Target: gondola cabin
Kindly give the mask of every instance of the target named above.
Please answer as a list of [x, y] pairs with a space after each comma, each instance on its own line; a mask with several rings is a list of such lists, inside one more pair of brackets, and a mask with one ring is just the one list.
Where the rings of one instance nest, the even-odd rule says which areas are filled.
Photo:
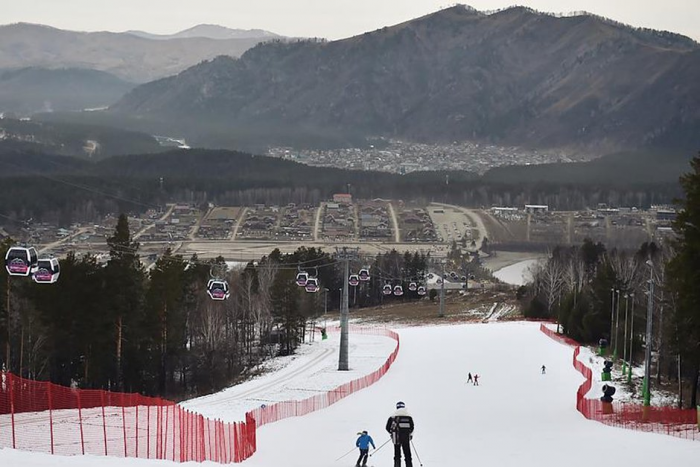
[[301, 287], [305, 287], [309, 278], [309, 274], [305, 272], [299, 272], [296, 276], [296, 284]]
[[44, 259], [39, 259], [37, 265], [32, 274], [32, 278], [35, 283], [45, 283], [52, 284], [58, 281], [60, 274], [60, 266], [57, 258], [46, 258]]
[[35, 248], [31, 247], [27, 248], [23, 247], [11, 247], [7, 252], [5, 258], [5, 266], [9, 275], [14, 276], [29, 276], [37, 266], [38, 260], [38, 256]]
[[207, 292], [211, 299], [219, 301], [228, 299], [230, 295], [229, 285], [226, 281], [222, 280], [214, 279], [210, 279], [207, 286]]
[[417, 285], [415, 282], [411, 282], [408, 287], [409, 291], [413, 292], [417, 291], [418, 286]]
[[387, 296], [392, 294], [393, 290], [391, 285], [389, 284], [385, 284], [383, 287], [382, 291], [383, 295], [385, 295]]
[[393, 294], [396, 296], [402, 296], [404, 292], [403, 293], [403, 289], [401, 285], [396, 285], [393, 290]]
[[419, 286], [417, 290], [418, 295], [422, 296], [426, 295], [427, 292], [425, 287], [423, 286]]
[[311, 277], [313, 278], [308, 278], [305, 284], [305, 288], [306, 292], [310, 293], [314, 293], [319, 292], [320, 288], [318, 284], [318, 280], [319, 279]]
[[359, 276], [354, 274], [349, 276], [349, 285], [354, 287], [359, 285], [360, 281]]
[[368, 269], [364, 268], [359, 271], [358, 277], [360, 281], [369, 281], [370, 279], [370, 274]]

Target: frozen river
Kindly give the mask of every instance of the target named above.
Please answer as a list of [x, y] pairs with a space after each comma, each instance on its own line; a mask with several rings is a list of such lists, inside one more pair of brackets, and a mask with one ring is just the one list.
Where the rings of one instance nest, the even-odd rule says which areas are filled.
[[514, 285], [523, 285], [532, 280], [531, 268], [535, 266], [540, 259], [527, 259], [498, 270], [493, 273], [494, 276], [503, 282]]

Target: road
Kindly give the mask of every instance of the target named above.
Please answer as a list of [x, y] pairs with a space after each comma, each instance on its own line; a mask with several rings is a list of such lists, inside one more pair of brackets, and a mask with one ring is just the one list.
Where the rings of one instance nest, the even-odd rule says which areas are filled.
[[196, 223], [190, 231], [188, 236], [191, 240], [195, 240], [199, 229], [200, 229], [202, 223], [207, 217], [212, 212], [213, 208], [209, 208], [197, 221]]
[[83, 234], [87, 232], [92, 228], [89, 227], [82, 227], [74, 233], [70, 235], [51, 243], [44, 246], [38, 249], [38, 253], [42, 253], [53, 250], [65, 243], [70, 241]]
[[150, 223], [141, 229], [135, 234], [133, 236], [133, 240], [136, 240], [143, 235], [146, 231], [155, 226], [157, 221], [163, 221], [169, 217], [172, 213], [175, 207], [175, 204], [170, 204], [168, 208], [164, 214], [156, 221]]
[[396, 243], [400, 243], [401, 239], [398, 221], [397, 218], [396, 213], [391, 202], [387, 202], [388, 207], [390, 215], [392, 220], [394, 235], [394, 240]]
[[318, 242], [319, 237], [319, 233], [321, 222], [322, 217], [325, 209], [325, 203], [322, 202], [316, 212], [314, 224], [313, 235], [313, 240]]
[[248, 207], [244, 207], [240, 212], [231, 237], [230, 240], [232, 242], [236, 241], [237, 235], [241, 225], [242, 225], [246, 217], [247, 211], [248, 211]]

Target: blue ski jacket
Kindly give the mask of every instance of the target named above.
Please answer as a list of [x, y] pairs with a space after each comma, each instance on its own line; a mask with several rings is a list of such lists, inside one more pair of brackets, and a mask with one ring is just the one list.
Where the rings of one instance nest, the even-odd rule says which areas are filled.
[[371, 437], [367, 434], [361, 434], [363, 435], [359, 436], [356, 442], [356, 446], [360, 448], [361, 449], [368, 449], [370, 444], [371, 444], [374, 449], [376, 449], [375, 445]]

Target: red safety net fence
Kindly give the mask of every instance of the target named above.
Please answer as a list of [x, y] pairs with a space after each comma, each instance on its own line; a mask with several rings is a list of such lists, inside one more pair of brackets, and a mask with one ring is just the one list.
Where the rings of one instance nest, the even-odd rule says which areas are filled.
[[598, 421], [607, 425], [642, 431], [666, 434], [687, 439], [700, 440], [700, 410], [688, 409], [680, 409], [673, 407], [655, 407], [626, 402], [617, 402], [607, 403], [597, 399], [589, 399], [585, 397], [593, 386], [593, 371], [577, 359], [581, 351], [579, 343], [572, 339], [557, 333], [544, 324], [540, 324], [540, 330], [553, 339], [561, 343], [574, 346], [573, 361], [573, 367], [584, 376], [585, 380], [577, 391], [576, 400], [577, 410], [588, 419]]
[[353, 380], [325, 393], [318, 394], [312, 397], [302, 400], [280, 402], [255, 409], [247, 414], [260, 426], [286, 418], [304, 415], [317, 410], [325, 408], [337, 402], [351, 394], [367, 387], [379, 380], [389, 369], [395, 360], [399, 350], [399, 335], [395, 332], [387, 329], [373, 328], [351, 327], [352, 334], [381, 335], [396, 340], [396, 347], [381, 367], [366, 376]]
[[245, 421], [232, 423], [207, 418], [187, 410], [171, 401], [132, 394], [64, 387], [47, 382], [28, 380], [9, 373], [2, 373], [0, 383], [0, 447], [61, 455], [77, 455], [84, 454], [169, 460], [177, 462], [198, 461], [212, 461], [222, 463], [241, 462], [253, 455], [256, 450], [256, 427], [292, 416], [299, 416], [327, 407], [349, 395], [374, 383], [386, 373], [398, 354], [399, 338], [397, 333], [386, 329], [352, 328], [354, 334], [382, 335], [396, 340], [396, 347], [384, 364], [373, 373], [345, 384], [335, 389], [304, 400], [281, 402], [246, 413]]

